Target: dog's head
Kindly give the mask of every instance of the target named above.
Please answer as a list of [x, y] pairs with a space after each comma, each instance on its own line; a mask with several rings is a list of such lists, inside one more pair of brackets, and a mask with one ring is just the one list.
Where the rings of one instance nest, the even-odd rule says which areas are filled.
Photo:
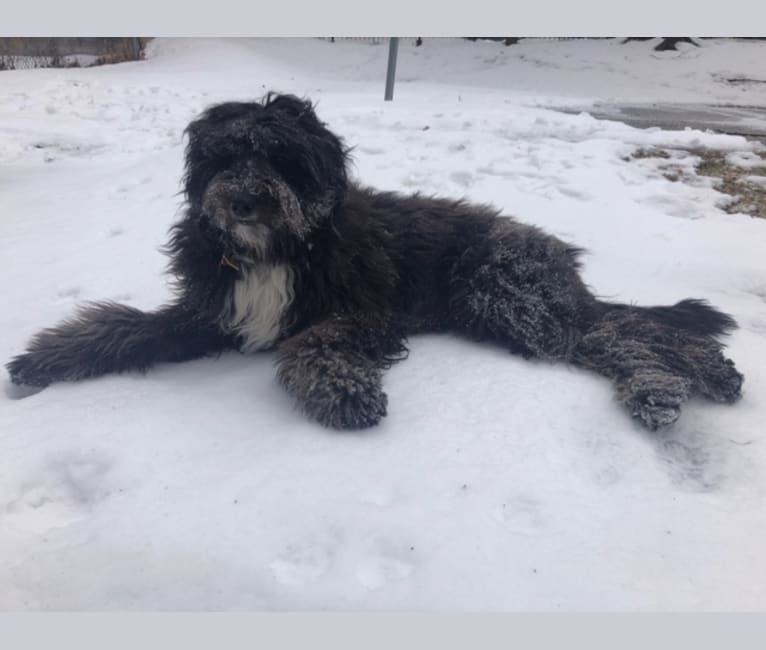
[[193, 213], [206, 220], [228, 249], [256, 259], [265, 257], [278, 242], [304, 240], [313, 229], [321, 226], [344, 196], [347, 182], [346, 171], [347, 152], [342, 143], [317, 117], [311, 104], [294, 96], [269, 94], [262, 102], [229, 102], [210, 107], [187, 127], [188, 142], [186, 153], [185, 194]]

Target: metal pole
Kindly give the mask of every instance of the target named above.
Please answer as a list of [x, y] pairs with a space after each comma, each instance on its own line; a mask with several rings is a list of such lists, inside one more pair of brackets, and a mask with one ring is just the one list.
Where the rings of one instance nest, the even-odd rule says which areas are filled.
[[385, 101], [391, 101], [393, 97], [393, 93], [396, 67], [399, 39], [398, 37], [393, 37], [389, 39], [389, 50], [387, 71], [385, 93]]

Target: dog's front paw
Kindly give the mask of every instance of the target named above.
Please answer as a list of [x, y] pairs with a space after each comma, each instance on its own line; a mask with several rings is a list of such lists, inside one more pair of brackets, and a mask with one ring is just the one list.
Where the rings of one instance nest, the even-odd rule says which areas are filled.
[[706, 367], [701, 388], [702, 394], [714, 401], [731, 404], [737, 401], [741, 396], [744, 377], [735, 367], [734, 362], [719, 355], [719, 359]]
[[290, 394], [296, 398], [301, 409], [304, 413], [324, 426], [336, 429], [349, 430], [368, 428], [378, 424], [386, 414], [387, 396], [380, 388], [380, 371], [371, 366], [331, 362], [325, 360], [313, 359], [313, 363], [307, 364], [296, 361], [292, 363], [282, 363], [279, 374], [280, 380]]
[[647, 428], [653, 432], [663, 427], [668, 426], [676, 421], [681, 416], [681, 409], [680, 404], [664, 405], [662, 404], [639, 404], [632, 411], [632, 415], [636, 418]]
[[387, 396], [379, 387], [379, 382], [363, 373], [359, 372], [340, 377], [325, 377], [314, 384], [311, 390], [299, 397], [300, 406], [304, 412], [324, 426], [342, 430], [351, 430], [367, 428], [377, 425], [386, 414]]
[[46, 387], [55, 380], [50, 368], [44, 362], [39, 353], [33, 352], [29, 352], [17, 356], [10, 361], [6, 366], [12, 383], [19, 386], [31, 386], [41, 388]]
[[328, 392], [318, 400], [313, 400], [304, 404], [304, 410], [326, 427], [343, 430], [351, 430], [367, 428], [377, 425], [386, 414], [387, 400], [386, 394], [376, 387], [364, 387], [360, 386], [350, 390], [340, 390], [332, 394]]
[[690, 382], [684, 378], [672, 376], [649, 376], [635, 378], [629, 383], [630, 394], [624, 401], [632, 416], [641, 422], [644, 426], [653, 431], [671, 425], [680, 417], [682, 404], [689, 398]]

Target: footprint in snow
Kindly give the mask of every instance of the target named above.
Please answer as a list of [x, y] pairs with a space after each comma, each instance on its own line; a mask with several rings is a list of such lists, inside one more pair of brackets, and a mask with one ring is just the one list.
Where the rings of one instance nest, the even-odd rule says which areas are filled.
[[413, 555], [415, 551], [414, 547], [396, 544], [388, 540], [379, 540], [375, 545], [375, 550], [370, 556], [356, 566], [355, 577], [360, 584], [370, 590], [376, 590], [385, 586], [390, 582], [399, 581], [409, 578], [414, 570]]
[[305, 544], [290, 545], [270, 563], [269, 567], [278, 583], [292, 587], [301, 586], [317, 580], [327, 572], [331, 566], [334, 558], [334, 552], [330, 546], [322, 543], [309, 543]]
[[85, 517], [90, 510], [110, 494], [106, 486], [106, 478], [112, 466], [112, 460], [97, 452], [64, 451], [52, 456], [18, 486], [15, 497], [5, 503], [5, 519], [10, 524], [21, 528], [42, 531], [63, 526]]
[[538, 535], [545, 525], [545, 518], [542, 513], [540, 501], [534, 497], [523, 495], [513, 495], [495, 509], [493, 516], [495, 520], [505, 525], [512, 532], [523, 535]]
[[723, 484], [732, 476], [736, 475], [728, 465], [736, 460], [728, 457], [734, 452], [728, 448], [725, 439], [719, 438], [695, 427], [687, 419], [686, 423], [670, 432], [657, 441], [657, 455], [664, 462], [672, 480], [675, 484], [695, 492], [714, 492], [720, 490]]

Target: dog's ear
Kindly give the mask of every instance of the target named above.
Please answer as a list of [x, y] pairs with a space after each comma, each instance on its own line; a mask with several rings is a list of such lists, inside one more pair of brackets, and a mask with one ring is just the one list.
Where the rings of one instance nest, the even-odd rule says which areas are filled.
[[326, 124], [318, 118], [311, 102], [289, 94], [269, 93], [263, 100], [264, 118], [268, 117], [274, 138], [269, 149], [269, 156], [285, 179], [295, 188], [299, 188], [307, 199], [321, 211], [334, 204], [345, 191], [347, 182], [346, 172], [347, 152], [341, 139], [327, 128]]

